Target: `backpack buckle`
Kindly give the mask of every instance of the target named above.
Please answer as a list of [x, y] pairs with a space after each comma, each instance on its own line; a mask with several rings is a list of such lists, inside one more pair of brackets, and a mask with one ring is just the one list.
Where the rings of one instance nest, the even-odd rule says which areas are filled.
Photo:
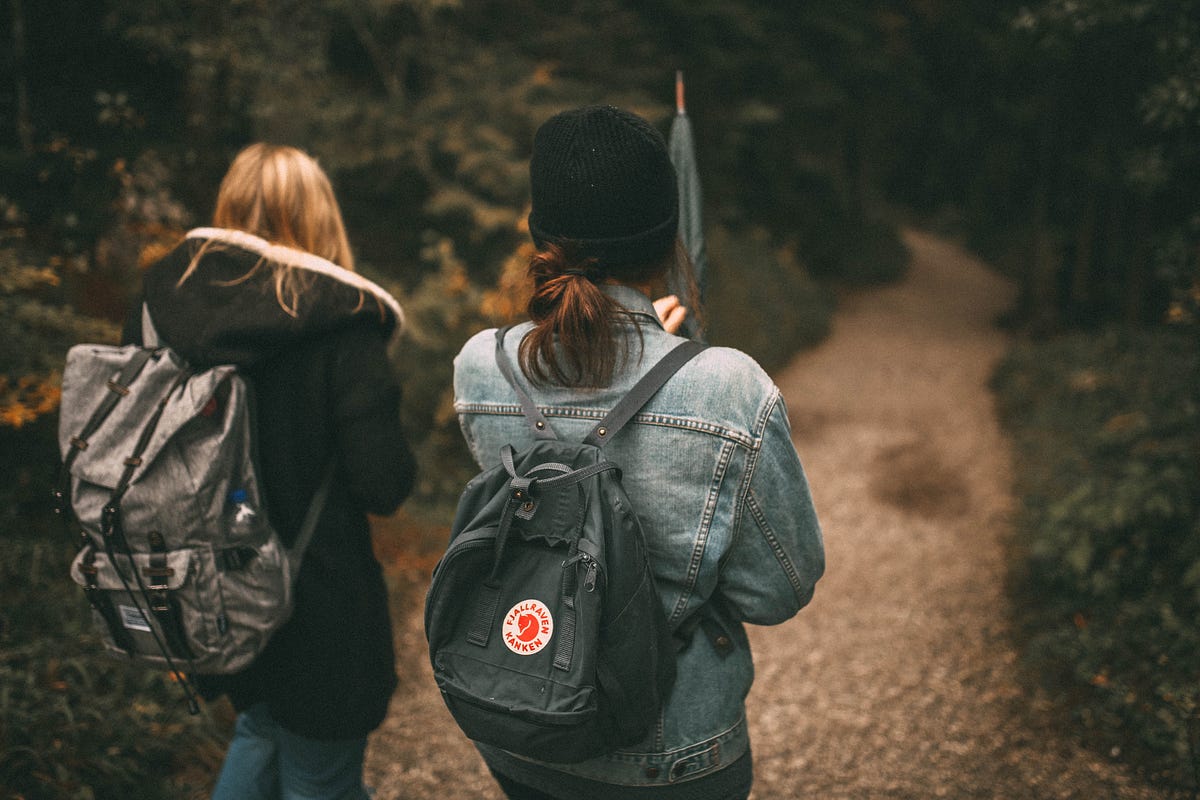
[[101, 525], [101, 531], [105, 538], [109, 538], [119, 531], [120, 525], [120, 516], [119, 507], [114, 504], [107, 504], [102, 510], [100, 519]]
[[168, 590], [164, 589], [152, 589], [149, 592], [149, 599], [150, 609], [157, 615], [170, 612], [171, 608], [169, 601]]

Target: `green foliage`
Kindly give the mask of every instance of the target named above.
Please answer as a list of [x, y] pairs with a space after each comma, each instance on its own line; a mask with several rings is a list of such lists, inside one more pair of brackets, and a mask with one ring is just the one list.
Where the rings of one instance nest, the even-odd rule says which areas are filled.
[[1194, 136], [1200, 121], [1200, 20], [1193, 0], [1126, 2], [1122, 0], [990, 0], [963, 3], [919, 13], [914, 37], [927, 79], [917, 100], [926, 124], [901, 130], [897, 149], [908, 156], [896, 159], [887, 178], [892, 198], [934, 210], [952, 208], [974, 244], [994, 261], [1011, 261], [1023, 287], [1017, 317], [1035, 327], [1096, 326], [1107, 321], [1160, 322], [1174, 291], [1187, 290], [1200, 274], [1200, 231], [1191, 199], [1200, 191], [1200, 153]]
[[[674, 69], [686, 67], [711, 218], [768, 227], [780, 238], [805, 231], [797, 247], [809, 262], [808, 250], [821, 248], [826, 272], [834, 277], [883, 262], [896, 251], [881, 247], [856, 260], [851, 245], [880, 239], [861, 221], [874, 219], [868, 163], [889, 151], [888, 126], [906, 118], [904, 96], [911, 83], [884, 2], [864, 11], [806, 7], [799, 17], [764, 4], [670, 3], [654, 9], [620, 0], [550, 5], [529, 0], [483, 3], [335, 0], [315, 4], [193, 3], [183, 10], [170, 3], [111, 0], [107, 28], [181, 70], [190, 98], [184, 139], [200, 161], [229, 159], [232, 141], [215, 133], [239, 129], [243, 137], [289, 142], [315, 152], [334, 175], [364, 255], [410, 286], [420, 281], [422, 229], [450, 236], [476, 278], [488, 284], [520, 238], [512, 222], [522, 213], [527, 194], [526, 162], [533, 131], [542, 120], [564, 107], [590, 102], [609, 102], [634, 108], [666, 128]], [[824, 208], [808, 207], [793, 176], [808, 170], [829, 187]], [[899, 271], [903, 262], [890, 264], [876, 276]], [[822, 215], [828, 208], [840, 218], [836, 225]]]
[[24, 215], [9, 199], [0, 196], [0, 427], [20, 427], [57, 408], [59, 393], [58, 380], [66, 350], [70, 345], [83, 340], [110, 341], [116, 337], [112, 325], [80, 315], [63, 303], [59, 290], [64, 272], [74, 268], [78, 261], [61, 257], [46, 258], [24, 243]]
[[1000, 412], [1017, 445], [1017, 489], [1022, 501], [1013, 588], [1029, 664], [1084, 723], [1088, 737], [1106, 749], [1123, 748], [1151, 772], [1176, 783], [1195, 781], [1187, 727], [1200, 699], [1196, 670], [1200, 649], [1200, 515], [1200, 345], [1190, 331], [1164, 330], [1149, 332], [1108, 332], [1099, 336], [1076, 335], [1018, 346], [995, 374]]
[[[87, 603], [66, 577], [74, 548], [63, 531], [42, 515], [26, 514], [16, 523], [6, 519], [0, 537], [0, 786], [13, 797], [43, 800], [128, 797], [161, 798], [198, 797], [219, 759], [225, 733], [207, 710], [197, 718], [186, 713], [180, 687], [166, 680], [164, 672], [138, 669], [101, 654], [102, 645], [89, 629]], [[189, 770], [194, 779], [178, 777]], [[54, 453], [40, 452], [48, 461]]]
[[452, 379], [454, 358], [469, 336], [495, 323], [483, 313], [485, 292], [469, 279], [464, 263], [456, 254], [452, 240], [430, 234], [422, 255], [432, 269], [416, 288], [406, 293], [398, 284], [391, 287], [406, 311], [405, 335], [394, 347], [393, 357], [404, 393], [404, 421], [415, 446], [419, 466], [418, 483], [411, 501], [430, 510], [451, 514], [461, 488], [476, 470], [459, 428], [453, 405]]
[[709, 341], [714, 344], [738, 348], [750, 354], [768, 371], [783, 367], [795, 353], [822, 340], [828, 334], [834, 302], [830, 291], [812, 279], [790, 249], [776, 245], [765, 230], [759, 229], [739, 235], [717, 227], [708, 241], [710, 263], [706, 310]]

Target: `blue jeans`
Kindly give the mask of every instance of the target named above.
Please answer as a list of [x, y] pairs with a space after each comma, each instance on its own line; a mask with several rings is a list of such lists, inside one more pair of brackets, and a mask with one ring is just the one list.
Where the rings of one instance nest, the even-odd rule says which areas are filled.
[[366, 800], [369, 796], [362, 785], [362, 769], [367, 738], [333, 741], [313, 740], [287, 731], [274, 720], [264, 702], [253, 706], [238, 715], [233, 736], [212, 796], [213, 800]]

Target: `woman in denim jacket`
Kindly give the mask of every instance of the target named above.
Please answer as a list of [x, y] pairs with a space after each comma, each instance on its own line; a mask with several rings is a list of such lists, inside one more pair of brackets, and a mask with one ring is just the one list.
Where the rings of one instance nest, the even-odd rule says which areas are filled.
[[[627, 798], [730, 800], [749, 796], [752, 768], [744, 702], [754, 675], [744, 622], [766, 626], [786, 621], [808, 602], [825, 565], [822, 540], [804, 473], [792, 442], [786, 410], [779, 390], [751, 357], [730, 348], [710, 347], [683, 367], [605, 449], [623, 469], [623, 484], [645, 531], [657, 586], [671, 625], [698, 618], [719, 621], [715, 635], [694, 634], [678, 655], [677, 678], [655, 730], [639, 745], [574, 765], [545, 765], [481, 744], [479, 750], [508, 797], [621, 800]], [[531, 163], [532, 207], [528, 225], [539, 250], [529, 265], [535, 289], [528, 309], [532, 321], [516, 327], [505, 340], [510, 358], [521, 367], [517, 376], [561, 439], [578, 441], [679, 338], [673, 334], [684, 312], [672, 301], [655, 305], [649, 298], [676, 260], [678, 205], [676, 180], [662, 136], [643, 118], [611, 107], [586, 107], [554, 116], [536, 132]], [[494, 331], [485, 331], [470, 339], [455, 360], [455, 405], [469, 448], [482, 468], [496, 465], [502, 445], [527, 446], [531, 439], [514, 392], [496, 368]]]

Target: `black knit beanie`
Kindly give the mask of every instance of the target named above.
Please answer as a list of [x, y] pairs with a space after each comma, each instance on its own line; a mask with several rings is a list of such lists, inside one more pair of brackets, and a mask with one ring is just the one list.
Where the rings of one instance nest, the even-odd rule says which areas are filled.
[[651, 262], [662, 257], [676, 240], [678, 224], [678, 193], [676, 177], [663, 136], [643, 118], [611, 106], [590, 106], [560, 113], [546, 121], [536, 132], [530, 166], [532, 208], [529, 217], [530, 234], [540, 248], [552, 243], [567, 247], [575, 257], [596, 259], [599, 267]]

